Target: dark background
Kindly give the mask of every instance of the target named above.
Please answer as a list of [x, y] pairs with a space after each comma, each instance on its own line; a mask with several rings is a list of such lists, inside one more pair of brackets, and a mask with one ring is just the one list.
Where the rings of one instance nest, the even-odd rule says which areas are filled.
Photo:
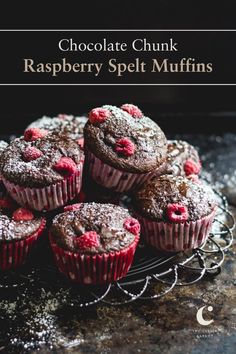
[[[95, 106], [110, 103], [116, 105], [126, 102], [132, 102], [140, 106], [146, 114], [157, 120], [166, 132], [201, 132], [206, 133], [213, 132], [236, 131], [236, 87], [170, 87], [10, 87], [0, 87], [1, 109], [0, 118], [2, 123], [1, 128], [2, 134], [19, 132], [31, 121], [45, 114], [54, 115], [61, 113], [81, 114], [88, 111]], [[200, 2], [180, 1], [176, 2], [165, 0], [144, 2], [128, 1], [110, 2], [106, 1], [83, 4], [73, 1], [66, 3], [54, 2], [46, 3], [42, 2], [38, 3], [26, 2], [16, 3], [13, 7], [6, 9], [6, 5], [0, 10], [0, 28], [156, 28], [235, 28], [235, 6], [234, 1], [224, 1], [224, 3], [216, 1]], [[228, 74], [235, 63], [230, 61], [235, 54], [235, 40], [230, 37], [230, 42], [224, 42], [227, 51], [231, 43], [231, 51], [225, 52], [224, 47], [218, 46], [219, 61], [228, 58], [229, 65], [224, 61], [224, 69]], [[2, 48], [2, 59], [7, 58], [11, 59], [9, 53], [13, 51], [17, 55], [21, 49], [21, 43], [15, 42], [6, 47]], [[202, 55], [203, 57], [210, 47], [204, 47]], [[195, 44], [189, 41], [189, 49], [194, 48]], [[50, 48], [45, 48], [45, 52], [50, 51]], [[32, 45], [28, 50], [31, 54]], [[35, 37], [32, 33], [32, 42]]]

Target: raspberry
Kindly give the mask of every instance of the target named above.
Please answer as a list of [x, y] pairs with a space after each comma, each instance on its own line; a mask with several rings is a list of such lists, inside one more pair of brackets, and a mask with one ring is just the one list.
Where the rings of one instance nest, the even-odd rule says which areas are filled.
[[23, 154], [24, 160], [28, 162], [34, 160], [35, 160], [41, 156], [42, 156], [43, 153], [38, 149], [34, 147], [28, 147], [24, 150]]
[[45, 136], [48, 133], [47, 130], [45, 130], [37, 128], [30, 128], [26, 130], [24, 134], [24, 140], [30, 142], [34, 141]]
[[121, 109], [125, 111], [131, 115], [136, 118], [140, 118], [143, 117], [143, 113], [142, 112], [137, 106], [130, 104], [123, 104], [121, 107]]
[[1, 198], [0, 201], [0, 208], [5, 209], [13, 209], [14, 207], [14, 203], [12, 199], [8, 197], [3, 197], [5, 198]]
[[99, 245], [99, 235], [94, 231], [90, 231], [85, 233], [84, 234], [77, 238], [75, 240], [77, 246], [80, 250], [84, 250], [94, 248], [92, 247], [97, 248]]
[[122, 138], [116, 141], [115, 151], [121, 154], [122, 154], [127, 157], [133, 155], [135, 151], [135, 146], [133, 142], [129, 139], [125, 137], [126, 138]]
[[167, 211], [166, 209], [168, 219], [173, 222], [180, 223], [187, 221], [189, 214], [188, 216], [188, 212], [187, 207], [181, 204], [175, 203], [177, 204], [169, 204], [167, 207]]
[[188, 179], [195, 183], [200, 183], [199, 177], [195, 174], [191, 174], [187, 176]]
[[89, 121], [93, 124], [99, 123], [103, 123], [106, 119], [110, 117], [111, 114], [109, 110], [108, 109], [100, 108], [94, 108], [94, 109], [90, 111], [89, 116]]
[[58, 118], [63, 120], [66, 119], [67, 119], [68, 115], [66, 114], [58, 114]]
[[186, 161], [184, 165], [184, 169], [186, 176], [193, 174], [199, 174], [199, 173], [201, 169], [201, 164], [196, 162], [191, 159], [190, 159], [186, 160]]
[[64, 212], [70, 211], [74, 211], [79, 209], [81, 205], [81, 203], [76, 203], [74, 204], [65, 206], [64, 208]]
[[30, 210], [24, 208], [20, 208], [16, 210], [15, 210], [12, 216], [12, 219], [15, 221], [29, 221], [33, 219], [34, 219], [34, 215], [33, 214]]
[[134, 218], [127, 218], [124, 223], [124, 225], [123, 225], [126, 230], [133, 234], [137, 236], [138, 234], [139, 236], [140, 230], [140, 225], [138, 221]]
[[69, 176], [76, 172], [77, 168], [76, 164], [75, 163], [71, 158], [67, 157], [62, 157], [53, 167], [56, 171], [65, 176]]
[[84, 146], [84, 138], [81, 138], [77, 140], [77, 142], [80, 146], [82, 149]]

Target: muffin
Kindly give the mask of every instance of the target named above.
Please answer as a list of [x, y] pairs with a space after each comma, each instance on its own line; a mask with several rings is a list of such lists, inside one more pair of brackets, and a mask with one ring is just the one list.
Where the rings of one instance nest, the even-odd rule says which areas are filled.
[[56, 216], [53, 220], [50, 232], [50, 241], [55, 261], [59, 270], [69, 278], [74, 281], [81, 284], [100, 284], [113, 282], [125, 276], [130, 268], [139, 238], [140, 228], [139, 222], [130, 216], [129, 212], [124, 208], [110, 204], [88, 203], [82, 203], [65, 207], [65, 212]]
[[[3, 140], [0, 140], [0, 161], [1, 159], [1, 155], [2, 153], [8, 145], [8, 143]], [[1, 180], [1, 172], [0, 174], [0, 198], [1, 196], [2, 189], [3, 190], [5, 189], [3, 184]]]
[[82, 148], [84, 143], [83, 134], [83, 130], [85, 125], [87, 121], [87, 117], [83, 116], [76, 116], [64, 114], [60, 114], [56, 117], [52, 117], [44, 116], [31, 123], [27, 128], [27, 129], [31, 128], [35, 128], [44, 129], [51, 132], [60, 133], [64, 134], [75, 140], [79, 143]]
[[8, 145], [8, 143], [6, 141], [2, 140], [0, 140], [0, 154], [3, 152]]
[[93, 109], [89, 114], [89, 120], [85, 126], [84, 130], [85, 146], [85, 151], [88, 170], [90, 175], [95, 182], [109, 189], [119, 192], [126, 192], [141, 184], [153, 176], [162, 173], [165, 169], [166, 165], [167, 147], [167, 141], [164, 134], [157, 124], [143, 114], [136, 106], [129, 104], [125, 104], [120, 108], [108, 105]]
[[31, 128], [25, 131], [24, 137], [15, 139], [2, 153], [0, 161], [0, 165], [2, 180], [11, 197], [17, 201], [20, 205], [28, 207], [35, 210], [52, 210], [64, 205], [75, 198], [79, 193], [81, 188], [83, 167], [84, 155], [77, 142], [65, 135], [52, 133], [36, 128]]
[[27, 260], [38, 239], [45, 229], [46, 221], [43, 217], [35, 215], [33, 212], [28, 209], [23, 208], [19, 208], [11, 198], [5, 195], [0, 197], [0, 270], [7, 270], [15, 268], [24, 264]]
[[202, 245], [207, 238], [216, 212], [217, 206], [214, 194], [210, 187], [195, 182], [185, 177], [181, 176], [164, 175], [157, 178], [155, 178], [144, 186], [135, 194], [134, 199], [135, 214], [141, 225], [142, 235], [145, 241], [159, 250], [177, 252], [196, 248]]
[[167, 173], [169, 174], [186, 176], [197, 175], [201, 172], [201, 164], [199, 156], [197, 150], [191, 145], [185, 141], [177, 140], [169, 140], [167, 148]]

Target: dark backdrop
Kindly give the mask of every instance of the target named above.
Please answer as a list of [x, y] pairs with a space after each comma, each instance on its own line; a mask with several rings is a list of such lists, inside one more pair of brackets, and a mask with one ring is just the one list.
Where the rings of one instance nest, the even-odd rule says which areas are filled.
[[[236, 92], [235, 87], [96, 87], [0, 87], [1, 112], [0, 110], [1, 130], [2, 134], [20, 132], [26, 124], [44, 114], [53, 115], [60, 113], [82, 114], [95, 106], [108, 103], [118, 105], [124, 102], [132, 102], [138, 104], [146, 113], [159, 122], [165, 131], [194, 132], [213, 132], [232, 131], [236, 129]], [[207, 1], [198, 2], [184, 1], [157, 0], [148, 2], [128, 1], [120, 1], [116, 3], [109, 1], [82, 3], [77, 1], [63, 2], [38, 3], [26, 2], [15, 3], [13, 7], [6, 9], [6, 3], [0, 12], [0, 22], [1, 28], [235, 28], [235, 1]], [[7, 57], [10, 48], [2, 48], [1, 55]], [[16, 54], [20, 48], [20, 43], [16, 43], [13, 48]], [[232, 53], [235, 54], [234, 42], [232, 42], [232, 52], [227, 54], [230, 58]], [[222, 49], [219, 55], [223, 57], [226, 53]]]
[[116, 87], [6, 87], [1, 89], [1, 134], [19, 132], [31, 121], [45, 114], [52, 116], [61, 113], [81, 114], [88, 111], [92, 108], [104, 104], [111, 103], [115, 105], [119, 105], [125, 102], [132, 102], [137, 104], [142, 108], [145, 113], [158, 122], [167, 132], [188, 132], [192, 133], [197, 132], [203, 133], [229, 131], [236, 131], [236, 109], [235, 88], [231, 87]]

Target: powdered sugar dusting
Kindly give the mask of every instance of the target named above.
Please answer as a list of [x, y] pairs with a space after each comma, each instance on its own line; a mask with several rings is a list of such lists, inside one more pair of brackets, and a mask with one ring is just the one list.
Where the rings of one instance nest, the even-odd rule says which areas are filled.
[[[26, 288], [12, 299], [5, 299], [0, 301], [0, 321], [7, 321], [8, 330], [5, 334], [3, 350], [8, 353], [8, 346], [15, 353], [24, 351], [25, 352], [46, 347], [49, 349], [53, 349], [61, 347], [73, 347], [78, 345], [83, 342], [83, 335], [79, 331], [69, 339], [63, 332], [63, 328], [58, 321], [57, 312], [63, 309], [63, 306], [70, 301], [69, 294], [69, 290], [61, 289], [52, 292], [46, 288], [30, 289]], [[0, 340], [0, 347], [1, 345], [1, 338]]]
[[[78, 166], [84, 153], [80, 149], [76, 141], [64, 135], [50, 133], [44, 137], [31, 142], [25, 141], [23, 137], [15, 139], [3, 152], [1, 156], [1, 161], [2, 175], [11, 182], [28, 187], [40, 187], [61, 181], [64, 177], [52, 167], [63, 157], [70, 157]], [[35, 148], [42, 153], [38, 158], [31, 161], [25, 160], [24, 154], [27, 148]]]
[[27, 128], [38, 128], [45, 129], [49, 131], [60, 132], [68, 135], [73, 139], [79, 139], [83, 137], [83, 129], [88, 119], [86, 116], [82, 116], [64, 115], [59, 114], [57, 117], [53, 117], [53, 118], [46, 116], [42, 117], [30, 124]]
[[2, 140], [0, 140], [0, 155], [4, 149], [8, 146], [8, 143]]
[[181, 176], [164, 175], [154, 179], [142, 187], [137, 193], [135, 197], [137, 204], [136, 203], [138, 209], [143, 215], [151, 218], [157, 221], [162, 220], [169, 221], [166, 214], [167, 206], [170, 204], [178, 203], [186, 207], [188, 211], [188, 221], [198, 220], [198, 219], [211, 213], [216, 206], [216, 202], [213, 191], [208, 185], [196, 183], [186, 178]]

